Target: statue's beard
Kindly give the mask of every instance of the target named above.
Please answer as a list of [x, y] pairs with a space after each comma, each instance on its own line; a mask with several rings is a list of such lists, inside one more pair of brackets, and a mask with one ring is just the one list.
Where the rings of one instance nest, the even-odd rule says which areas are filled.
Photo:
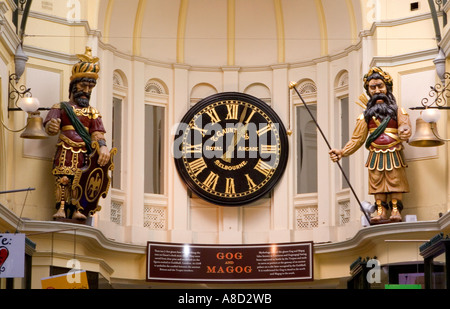
[[[364, 116], [367, 123], [371, 120], [373, 116], [378, 119], [382, 120], [388, 116], [389, 116], [393, 119], [397, 119], [397, 110], [398, 108], [395, 99], [392, 94], [388, 95], [380, 93], [382, 94], [376, 94], [370, 98], [369, 103], [368, 101], [367, 107], [364, 113]], [[380, 100], [384, 101], [381, 104], [376, 102]]]
[[75, 103], [81, 107], [87, 107], [89, 106], [90, 98], [91, 95], [92, 94], [81, 91], [77, 91], [79, 92], [73, 92], [73, 99]]

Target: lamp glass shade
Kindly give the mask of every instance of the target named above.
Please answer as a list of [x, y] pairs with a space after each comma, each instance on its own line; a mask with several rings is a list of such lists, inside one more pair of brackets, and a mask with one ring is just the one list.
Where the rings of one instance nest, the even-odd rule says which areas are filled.
[[423, 111], [422, 111], [421, 115], [423, 120], [428, 123], [435, 123], [440, 119], [441, 115], [439, 110], [437, 109], [432, 108], [428, 108]]
[[19, 100], [18, 105], [23, 111], [27, 112], [32, 113], [38, 110], [40, 104], [38, 99], [33, 97], [24, 97]]

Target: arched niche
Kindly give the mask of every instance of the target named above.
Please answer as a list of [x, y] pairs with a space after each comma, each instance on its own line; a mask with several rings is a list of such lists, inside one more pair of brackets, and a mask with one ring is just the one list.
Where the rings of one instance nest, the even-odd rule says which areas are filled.
[[271, 92], [269, 88], [265, 84], [261, 83], [254, 83], [249, 85], [245, 88], [244, 93], [251, 95], [260, 99], [270, 105], [271, 103]]
[[192, 88], [190, 96], [190, 100], [191, 106], [204, 98], [205, 98], [211, 95], [218, 93], [217, 89], [212, 85], [207, 83], [199, 83]]

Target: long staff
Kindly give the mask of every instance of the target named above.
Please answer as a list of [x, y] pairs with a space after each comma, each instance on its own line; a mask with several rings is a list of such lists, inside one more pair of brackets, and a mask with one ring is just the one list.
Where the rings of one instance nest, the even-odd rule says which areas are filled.
[[[321, 134], [329, 149], [329, 150], [333, 150], [329, 143], [318, 123], [304, 100], [296, 87], [298, 83], [294, 82], [290, 82], [289, 87], [290, 89], [294, 89], [297, 94], [313, 120], [316, 126]], [[337, 164], [352, 192], [360, 207], [360, 208], [369, 224], [370, 226], [370, 219], [368, 215], [362, 206], [362, 205], [346, 174], [341, 165], [339, 161], [336, 161]]]

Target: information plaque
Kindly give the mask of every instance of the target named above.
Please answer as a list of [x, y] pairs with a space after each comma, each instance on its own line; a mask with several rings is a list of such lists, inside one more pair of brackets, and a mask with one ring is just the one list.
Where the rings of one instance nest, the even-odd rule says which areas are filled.
[[313, 281], [313, 242], [277, 244], [245, 245], [209, 245], [187, 244], [175, 244], [148, 242], [147, 247], [147, 268], [146, 281], [182, 282], [201, 282], [220, 283], [253, 282]]

